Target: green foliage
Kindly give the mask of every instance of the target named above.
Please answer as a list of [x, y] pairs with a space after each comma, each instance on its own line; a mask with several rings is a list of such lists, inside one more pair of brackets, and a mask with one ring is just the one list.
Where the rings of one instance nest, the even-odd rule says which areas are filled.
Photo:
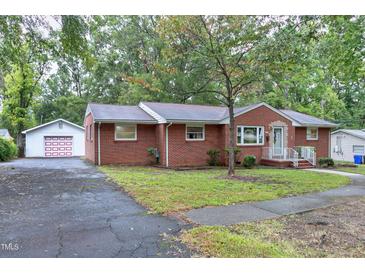
[[72, 16], [54, 16], [50, 19], [40, 16], [0, 16], [0, 96], [3, 100], [5, 113], [1, 118], [14, 136], [29, 126], [61, 117], [82, 125], [84, 109], [87, 102], [135, 104], [141, 101], [152, 101], [225, 105], [234, 102], [237, 107], [260, 101], [265, 101], [277, 108], [289, 108], [327, 119], [334, 120], [347, 128], [365, 128], [365, 81], [364, 44], [365, 16], [162, 16]]
[[148, 154], [154, 157], [155, 159], [155, 163], [157, 163], [158, 165], [159, 161], [159, 153], [157, 148], [153, 147], [148, 147], [147, 150]]
[[0, 137], [0, 161], [6, 161], [12, 159], [16, 157], [18, 152], [17, 148], [13, 141]]
[[34, 97], [39, 93], [39, 87], [35, 82], [36, 74], [30, 65], [26, 64], [22, 64], [21, 66], [13, 66], [11, 73], [7, 74], [4, 80], [5, 87], [3, 91], [4, 100], [3, 105], [3, 110], [1, 114], [1, 119], [4, 125], [9, 129], [12, 136], [18, 136], [21, 132], [23, 130], [34, 125], [33, 116], [30, 107]]
[[208, 165], [213, 166], [218, 166], [220, 163], [220, 150], [218, 149], [209, 149], [207, 153], [209, 157], [208, 161]]
[[60, 118], [70, 121], [79, 125], [82, 125], [83, 123], [85, 111], [87, 104], [86, 98], [73, 95], [67, 96], [61, 96], [51, 99], [46, 99], [37, 103], [34, 107], [35, 116], [38, 123], [43, 123], [51, 121]]
[[255, 166], [256, 162], [256, 157], [253, 155], [246, 155], [245, 157], [244, 155], [243, 161], [242, 159], [241, 165], [247, 168], [251, 168]]
[[319, 166], [322, 167], [334, 167], [335, 164], [333, 159], [332, 158], [324, 157], [323, 158], [319, 158], [318, 161]]

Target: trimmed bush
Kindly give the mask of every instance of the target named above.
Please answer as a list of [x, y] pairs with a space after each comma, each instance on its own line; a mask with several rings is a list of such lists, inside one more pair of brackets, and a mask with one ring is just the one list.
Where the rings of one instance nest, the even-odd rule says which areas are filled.
[[6, 161], [16, 157], [18, 152], [17, 148], [13, 141], [8, 140], [1, 137], [0, 138], [0, 161]]
[[323, 158], [319, 158], [318, 163], [320, 167], [334, 167], [335, 164], [333, 159], [332, 158], [324, 157]]
[[247, 168], [251, 168], [255, 166], [256, 164], [256, 157], [253, 155], [246, 155], [243, 159], [241, 163], [241, 165]]
[[218, 166], [220, 163], [219, 156], [220, 158], [220, 151], [217, 149], [210, 149], [210, 151], [209, 149], [207, 153], [209, 156], [209, 158], [207, 162], [209, 166]]

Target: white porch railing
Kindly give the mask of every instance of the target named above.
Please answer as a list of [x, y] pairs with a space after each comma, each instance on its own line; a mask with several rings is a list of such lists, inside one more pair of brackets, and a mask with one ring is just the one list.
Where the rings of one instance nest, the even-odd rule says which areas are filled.
[[316, 154], [315, 149], [314, 147], [306, 146], [298, 146], [293, 148], [298, 152], [298, 155], [299, 159], [304, 159], [311, 163], [314, 166], [316, 166]]
[[277, 147], [275, 150], [273, 147], [263, 147], [262, 150], [262, 159], [273, 160], [284, 161], [288, 161], [292, 162], [294, 167], [298, 167], [298, 152], [292, 148], [290, 148], [286, 147], [279, 151], [278, 151]]

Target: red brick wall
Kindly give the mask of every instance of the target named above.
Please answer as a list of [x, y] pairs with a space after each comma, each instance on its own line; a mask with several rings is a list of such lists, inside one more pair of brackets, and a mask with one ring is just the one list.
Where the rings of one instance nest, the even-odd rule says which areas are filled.
[[101, 164], [114, 164], [137, 165], [148, 165], [153, 163], [154, 158], [148, 154], [147, 149], [149, 147], [156, 147], [156, 125], [149, 125], [137, 124], [137, 141], [118, 141], [114, 140], [114, 127], [115, 127], [113, 123], [105, 123], [101, 125], [100, 132], [101, 160]]
[[[263, 147], [269, 147], [269, 135], [272, 130], [269, 125], [273, 122], [280, 121], [285, 123], [288, 127], [288, 140], [287, 147], [293, 147], [295, 142], [295, 129], [292, 125], [291, 121], [282, 116], [265, 106], [262, 106], [253, 110], [243, 114], [235, 118], [235, 144], [238, 142], [236, 137], [237, 131], [237, 125], [256, 126], [264, 126], [264, 130], [265, 134], [264, 139], [264, 145], [248, 145], [236, 145], [241, 151], [237, 158], [240, 160], [246, 155], [255, 155], [258, 163], [261, 160], [262, 150]], [[226, 147], [228, 147], [229, 142], [227, 137]]]
[[306, 127], [297, 127], [295, 131], [295, 135], [296, 137], [295, 142], [295, 146], [312, 146], [316, 148], [316, 154], [317, 158], [322, 157], [328, 157], [329, 155], [329, 142], [330, 140], [329, 135], [330, 129], [326, 128], [319, 128], [318, 131], [318, 140], [306, 140]]
[[[186, 124], [173, 124], [168, 128], [169, 150], [169, 166], [196, 166], [207, 165], [208, 156], [206, 152], [210, 149], [218, 149], [223, 150], [222, 144], [222, 140], [224, 140], [224, 136], [222, 136], [222, 129], [224, 125], [205, 125], [205, 141], [189, 141], [185, 140], [186, 128]], [[221, 154], [224, 152], [222, 150]]]
[[[92, 163], [97, 163], [96, 153], [97, 149], [97, 140], [94, 139], [97, 137], [96, 130], [95, 128], [97, 127], [94, 123], [94, 126], [93, 123], [93, 118], [91, 113], [90, 113], [86, 116], [84, 124], [85, 130], [85, 158], [89, 161], [94, 162]], [[93, 133], [93, 139], [87, 138], [89, 135], [89, 128], [92, 124], [93, 126]]]

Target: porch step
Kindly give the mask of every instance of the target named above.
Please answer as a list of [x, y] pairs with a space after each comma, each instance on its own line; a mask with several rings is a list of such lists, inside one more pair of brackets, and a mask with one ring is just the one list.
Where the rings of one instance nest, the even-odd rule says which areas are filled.
[[[306, 160], [299, 160], [298, 163], [298, 167], [294, 167], [298, 169], [304, 169], [312, 168], [316, 167], [314, 166], [309, 162]], [[293, 164], [290, 165], [293, 167]]]

